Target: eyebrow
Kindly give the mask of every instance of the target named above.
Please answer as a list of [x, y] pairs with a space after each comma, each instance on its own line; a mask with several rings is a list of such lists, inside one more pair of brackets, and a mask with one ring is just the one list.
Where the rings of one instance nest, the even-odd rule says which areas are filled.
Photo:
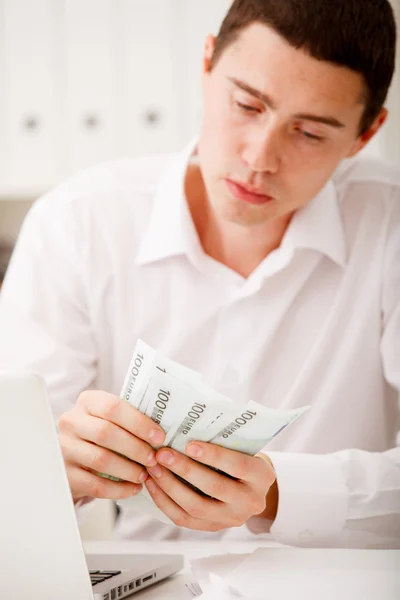
[[[276, 111], [276, 105], [269, 95], [256, 89], [244, 82], [233, 77], [228, 77], [228, 80], [244, 91], [259, 99], [272, 109]], [[332, 127], [341, 129], [346, 127], [345, 124], [333, 117], [306, 113], [295, 114], [294, 117], [303, 120], [307, 120], [324, 124]]]

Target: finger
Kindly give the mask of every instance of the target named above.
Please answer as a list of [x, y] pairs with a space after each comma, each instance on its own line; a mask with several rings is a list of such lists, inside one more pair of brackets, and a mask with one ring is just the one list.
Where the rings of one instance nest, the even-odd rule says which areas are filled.
[[96, 498], [105, 499], [118, 500], [134, 496], [142, 490], [142, 486], [127, 482], [116, 482], [109, 480], [103, 478], [81, 468], [70, 466], [68, 470], [68, 476], [72, 495], [74, 499], [81, 498], [85, 496]]
[[251, 456], [229, 449], [224, 448], [211, 443], [196, 442], [188, 444], [186, 448], [187, 455], [204, 464], [217, 469], [243, 482], [258, 485], [272, 485], [276, 477], [272, 465], [258, 457]]
[[139, 438], [148, 442], [154, 445], [161, 445], [165, 438], [165, 434], [163, 430], [148, 417], [137, 410], [127, 402], [116, 396], [103, 392], [88, 392], [81, 394], [79, 401], [86, 409], [89, 414], [111, 422]]
[[[152, 447], [145, 442], [120, 427], [109, 421], [83, 413], [80, 418], [75, 420], [71, 429], [73, 432], [74, 436], [93, 443], [101, 447], [114, 451], [127, 458], [143, 465], [149, 466], [155, 464], [155, 453]], [[64, 432], [64, 428], [60, 428], [60, 432]]]
[[199, 519], [193, 517], [187, 513], [163, 491], [160, 487], [154, 480], [150, 478], [145, 483], [147, 489], [157, 507], [177, 526], [200, 531], [218, 531], [223, 528], [220, 524]]
[[165, 468], [158, 465], [158, 467], [149, 468], [149, 472], [152, 478], [163, 491], [179, 506], [187, 513], [194, 518], [209, 521], [219, 522], [223, 520], [227, 523], [227, 519], [231, 515], [229, 505], [212, 498], [207, 498], [202, 496], [183, 482], [179, 481], [172, 472]]
[[[240, 502], [244, 491], [242, 482], [235, 481], [218, 473], [178, 452], [165, 448], [158, 451], [156, 457], [158, 462], [165, 465], [171, 471], [198, 488], [203, 492], [212, 498], [228, 504]], [[154, 467], [152, 471], [154, 474]]]
[[103, 473], [133, 483], [143, 483], [148, 475], [146, 470], [135, 462], [128, 460], [105, 448], [83, 440], [60, 435], [60, 444], [62, 448], [64, 459], [69, 462], [90, 469], [96, 473]]

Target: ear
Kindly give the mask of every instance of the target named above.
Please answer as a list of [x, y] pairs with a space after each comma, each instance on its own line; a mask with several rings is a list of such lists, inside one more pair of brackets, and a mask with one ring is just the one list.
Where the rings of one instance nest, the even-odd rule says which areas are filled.
[[206, 39], [204, 52], [203, 57], [203, 74], [209, 73], [211, 69], [211, 61], [214, 53], [216, 41], [216, 37], [209, 35]]
[[350, 158], [354, 156], [364, 148], [368, 143], [376, 134], [381, 128], [386, 121], [388, 117], [388, 111], [386, 108], [382, 108], [379, 114], [369, 129], [356, 140], [351, 149], [345, 158]]

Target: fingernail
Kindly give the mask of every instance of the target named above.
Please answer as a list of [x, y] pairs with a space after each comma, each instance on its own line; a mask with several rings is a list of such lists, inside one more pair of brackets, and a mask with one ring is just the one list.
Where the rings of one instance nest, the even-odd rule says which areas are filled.
[[156, 484], [150, 479], [146, 482], [146, 486], [149, 491], [153, 493], [156, 491]]
[[158, 465], [155, 466], [148, 469], [148, 470], [150, 474], [151, 475], [157, 478], [160, 478], [162, 475], [162, 468]]
[[155, 452], [152, 452], [148, 455], [146, 465], [151, 467], [156, 465], [157, 463]]
[[135, 494], [137, 494], [141, 492], [142, 490], [142, 485], [136, 485], [135, 488]]
[[144, 471], [140, 474], [140, 475], [138, 479], [139, 482], [143, 483], [148, 477], [148, 473]]
[[160, 462], [167, 465], [172, 465], [174, 461], [174, 457], [172, 453], [168, 451], [163, 451], [158, 454], [157, 458], [158, 462]]
[[196, 457], [194, 458], [200, 457], [202, 453], [202, 449], [200, 446], [193, 444], [192, 444], [188, 446], [187, 450], [187, 454], [192, 457]]
[[164, 440], [165, 436], [164, 432], [158, 429], [154, 429], [150, 431], [149, 435], [149, 439], [156, 444], [161, 444]]

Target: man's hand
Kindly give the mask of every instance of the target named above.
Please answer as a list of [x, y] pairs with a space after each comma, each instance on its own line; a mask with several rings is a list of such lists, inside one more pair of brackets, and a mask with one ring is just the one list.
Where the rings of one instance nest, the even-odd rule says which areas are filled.
[[[226, 528], [241, 526], [254, 515], [273, 515], [276, 510], [267, 506], [267, 494], [274, 486], [275, 472], [271, 463], [258, 457], [253, 457], [211, 444], [197, 442], [188, 444], [186, 451], [194, 460], [169, 448], [160, 449], [156, 456], [159, 465], [148, 469], [151, 476], [145, 484], [155, 503], [176, 525], [196, 530], [209, 531], [218, 531]], [[194, 491], [175, 477], [174, 473], [191, 483], [211, 498], [204, 497]], [[206, 464], [230, 475], [233, 479], [212, 471]]]
[[[164, 441], [165, 433], [153, 421], [116, 396], [100, 391], [88, 391], [81, 394], [73, 408], [62, 415], [59, 421], [60, 442], [73, 499], [77, 501], [85, 497], [99, 498], [120, 499], [135, 495], [142, 489], [142, 484], [148, 476], [145, 467], [156, 466], [155, 452], [150, 444], [159, 445]], [[98, 471], [125, 480], [122, 482], [116, 482], [97, 476]]]

